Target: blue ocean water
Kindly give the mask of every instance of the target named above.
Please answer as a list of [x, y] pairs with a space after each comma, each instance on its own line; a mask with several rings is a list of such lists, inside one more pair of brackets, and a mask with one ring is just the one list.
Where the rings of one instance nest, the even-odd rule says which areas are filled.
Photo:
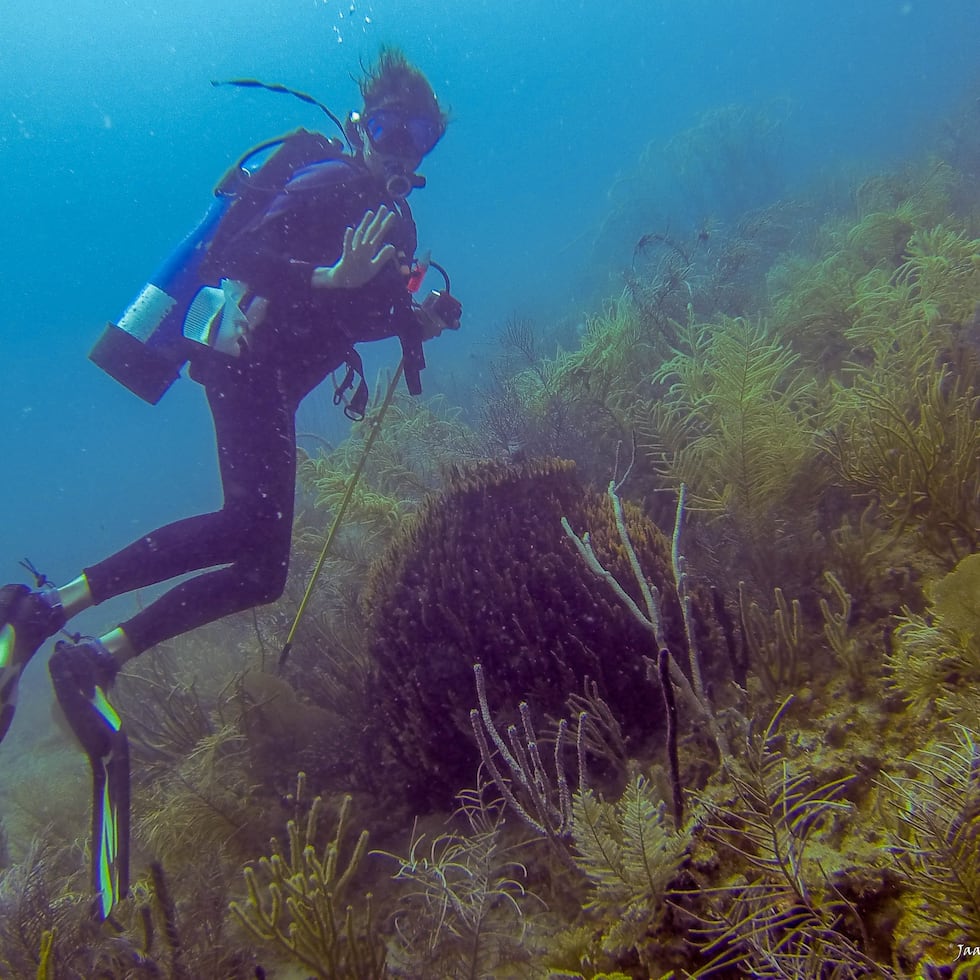
[[[341, 115], [358, 104], [354, 76], [385, 42], [399, 45], [426, 73], [453, 116], [449, 133], [423, 169], [430, 186], [413, 200], [422, 246], [448, 268], [465, 309], [464, 330], [431, 346], [425, 381], [429, 391], [479, 379], [493, 338], [511, 311], [549, 321], [593, 306], [630, 256], [632, 238], [598, 240], [617, 181], [634, 172], [642, 152], [695, 124], [702, 113], [730, 104], [787, 106], [780, 180], [789, 186], [832, 168], [887, 166], [930, 140], [976, 79], [980, 16], [975, 0], [838, 0], [817, 4], [753, 0], [373, 0], [253, 0], [194, 2], [7, 0], [0, 21], [0, 248], [4, 270], [0, 322], [0, 441], [6, 466], [0, 489], [0, 581], [23, 579], [17, 560], [27, 555], [58, 582], [164, 521], [216, 506], [219, 492], [209, 422], [201, 393], [192, 382], [180, 382], [156, 408], [145, 405], [89, 363], [85, 356], [105, 321], [117, 317], [157, 264], [205, 211], [214, 182], [248, 146], [298, 125], [330, 129], [318, 111], [286, 97], [210, 86], [210, 80], [252, 76], [309, 91]], [[667, 185], [657, 211], [678, 224], [697, 220], [696, 207]], [[386, 347], [370, 356], [371, 367], [397, 361], [397, 349]], [[93, 629], [112, 624], [112, 610], [95, 610]], [[336, 433], [339, 420], [306, 419], [304, 423]]]

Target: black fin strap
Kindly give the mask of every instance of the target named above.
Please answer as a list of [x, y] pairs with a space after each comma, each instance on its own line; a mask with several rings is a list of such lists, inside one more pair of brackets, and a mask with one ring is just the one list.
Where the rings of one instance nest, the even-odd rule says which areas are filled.
[[49, 585], [53, 586], [54, 584], [44, 573], [40, 572], [37, 568], [28, 558], [24, 558], [18, 563], [31, 573], [35, 579], [37, 589], [39, 589]]

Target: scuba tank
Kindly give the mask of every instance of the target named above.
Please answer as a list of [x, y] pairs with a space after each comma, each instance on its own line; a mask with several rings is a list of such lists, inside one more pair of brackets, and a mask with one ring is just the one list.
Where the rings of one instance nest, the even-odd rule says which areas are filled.
[[[201, 267], [217, 235], [231, 236], [259, 214], [298, 169], [319, 161], [338, 158], [344, 153], [342, 143], [318, 133], [301, 129], [252, 149], [227, 172], [214, 191], [215, 199], [200, 222], [161, 265], [115, 323], [109, 322], [88, 357], [107, 373], [145, 401], [155, 405], [179, 375], [201, 337], [200, 310], [214, 289], [201, 280]], [[210, 309], [211, 319], [221, 310]]]

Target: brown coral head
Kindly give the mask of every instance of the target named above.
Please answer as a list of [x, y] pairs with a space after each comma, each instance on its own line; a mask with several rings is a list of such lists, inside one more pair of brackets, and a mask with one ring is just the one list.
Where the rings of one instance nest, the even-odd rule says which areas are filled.
[[[432, 498], [374, 571], [367, 601], [373, 615], [372, 653], [376, 664], [370, 684], [372, 746], [377, 753], [379, 785], [396, 786], [418, 807], [445, 802], [474, 779], [478, 761], [468, 714], [477, 702], [471, 666], [478, 661], [485, 667], [490, 705], [513, 711], [526, 699], [538, 718], [562, 716], [567, 696], [581, 692], [586, 677], [594, 680], [628, 735], [644, 736], [663, 727], [661, 697], [645, 681], [643, 656], [655, 653], [649, 634], [581, 560], [560, 526], [563, 515], [579, 535], [587, 529], [598, 557], [639, 603], [643, 603], [617, 533], [609, 498], [580, 485], [573, 463], [553, 458], [519, 463], [492, 461], [454, 470], [444, 492]], [[684, 649], [681, 616], [671, 573], [669, 540], [635, 508], [627, 507], [627, 524], [646, 577], [660, 589], [667, 636]]]

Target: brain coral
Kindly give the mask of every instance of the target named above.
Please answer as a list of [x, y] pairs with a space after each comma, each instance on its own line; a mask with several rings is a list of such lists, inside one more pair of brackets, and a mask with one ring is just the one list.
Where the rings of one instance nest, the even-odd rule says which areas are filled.
[[[491, 708], [509, 722], [520, 700], [528, 700], [537, 718], [567, 716], [566, 697], [582, 691], [585, 677], [592, 679], [633, 742], [663, 729], [661, 694], [646, 680], [643, 654], [653, 654], [650, 639], [608, 588], [586, 568], [560, 527], [564, 515], [578, 534], [588, 530], [597, 555], [642, 606], [642, 601], [618, 537], [608, 497], [579, 484], [572, 462], [550, 459], [519, 463], [489, 461], [453, 471], [444, 492], [430, 499], [374, 570], [365, 598], [372, 618], [371, 648], [375, 665], [369, 684], [370, 719], [367, 724], [379, 785], [397, 786], [399, 795], [419, 807], [447, 803], [459, 789], [474, 783], [478, 759], [468, 713], [477, 704], [472, 665], [483, 663]], [[627, 525], [645, 574], [661, 591], [665, 630], [670, 648], [680, 659], [685, 656], [682, 619], [670, 569], [670, 542], [637, 508], [627, 505]], [[693, 591], [701, 648], [717, 650], [722, 639], [708, 599]]]

